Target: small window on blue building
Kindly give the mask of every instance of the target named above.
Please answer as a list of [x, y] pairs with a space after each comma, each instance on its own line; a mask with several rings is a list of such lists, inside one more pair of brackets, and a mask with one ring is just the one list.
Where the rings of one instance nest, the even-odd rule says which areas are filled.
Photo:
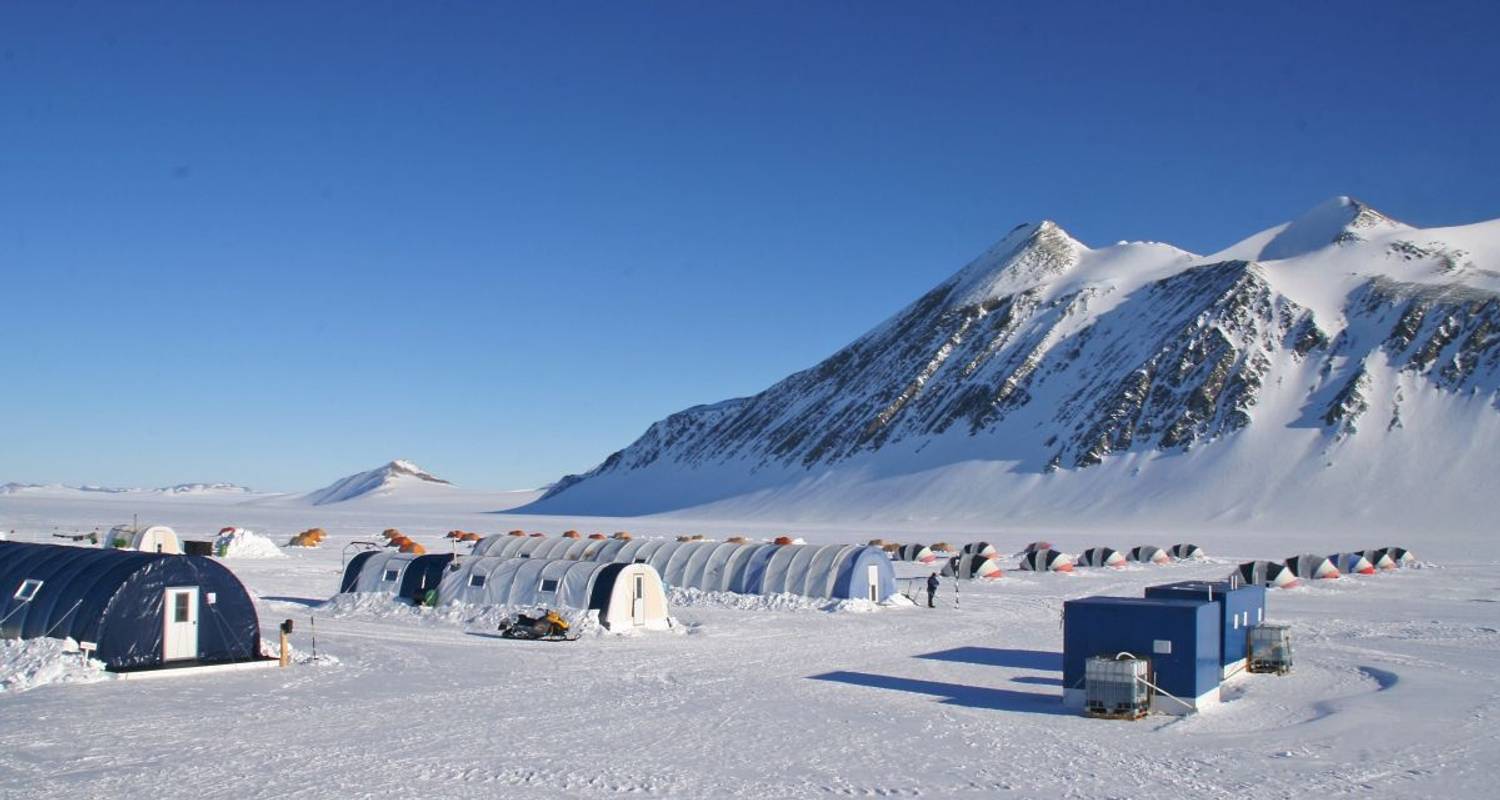
[[33, 599], [43, 584], [43, 581], [38, 579], [25, 579], [15, 593], [14, 598], [22, 602], [28, 602]]

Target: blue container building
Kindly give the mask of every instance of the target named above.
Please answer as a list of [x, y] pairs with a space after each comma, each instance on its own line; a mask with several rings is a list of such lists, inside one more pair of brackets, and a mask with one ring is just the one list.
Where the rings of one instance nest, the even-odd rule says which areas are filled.
[[1267, 596], [1265, 587], [1254, 585], [1233, 585], [1227, 581], [1185, 581], [1149, 587], [1145, 590], [1145, 597], [1163, 599], [1194, 599], [1212, 602], [1219, 608], [1221, 640], [1219, 657], [1220, 679], [1225, 679], [1245, 669], [1248, 652], [1249, 629], [1264, 622]]
[[1150, 660], [1156, 686], [1173, 697], [1156, 694], [1151, 710], [1183, 715], [1219, 701], [1221, 632], [1219, 604], [1202, 599], [1174, 599], [1095, 596], [1064, 602], [1064, 704], [1080, 707], [1084, 704], [1084, 676], [1087, 659], [1094, 656], [1112, 656], [1124, 651]]

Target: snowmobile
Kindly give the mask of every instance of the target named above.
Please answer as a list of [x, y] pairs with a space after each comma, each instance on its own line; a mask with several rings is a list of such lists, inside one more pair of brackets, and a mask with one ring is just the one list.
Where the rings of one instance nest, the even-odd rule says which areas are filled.
[[576, 634], [570, 634], [570, 624], [554, 611], [549, 609], [543, 616], [535, 617], [520, 613], [501, 621], [498, 628], [500, 636], [513, 639], [551, 641], [573, 641], [580, 637]]

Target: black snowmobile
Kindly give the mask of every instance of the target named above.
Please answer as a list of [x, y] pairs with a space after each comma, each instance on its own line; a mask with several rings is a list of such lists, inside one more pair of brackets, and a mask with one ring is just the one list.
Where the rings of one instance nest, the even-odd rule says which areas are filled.
[[548, 610], [543, 616], [535, 617], [520, 613], [501, 621], [498, 628], [499, 635], [505, 638], [524, 640], [555, 641], [575, 641], [579, 635], [571, 633], [570, 624], [553, 610]]

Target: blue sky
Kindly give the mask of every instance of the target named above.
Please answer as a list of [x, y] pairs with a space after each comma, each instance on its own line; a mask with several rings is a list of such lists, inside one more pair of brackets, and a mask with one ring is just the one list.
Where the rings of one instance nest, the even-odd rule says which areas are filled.
[[1500, 216], [1497, 13], [1491, 4], [1273, 3], [1206, 9], [1197, 3], [150, 3], [8, 2], [0, 6], [0, 386], [0, 480], [147, 485], [222, 479], [277, 490], [307, 489], [399, 456], [470, 487], [521, 488], [590, 467], [670, 411], [756, 391], [826, 356], [938, 282], [1019, 222], [1051, 217], [1088, 244], [1147, 238], [1209, 252], [1337, 194], [1353, 194], [1414, 225], [1453, 224]]

